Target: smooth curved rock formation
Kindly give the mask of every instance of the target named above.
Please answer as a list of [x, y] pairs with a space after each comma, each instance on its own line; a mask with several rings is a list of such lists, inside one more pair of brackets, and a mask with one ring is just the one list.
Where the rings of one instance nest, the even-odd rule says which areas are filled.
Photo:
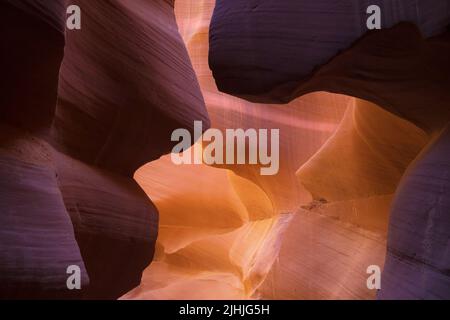
[[322, 213], [326, 212], [339, 219], [373, 231], [384, 233], [387, 229], [389, 206], [398, 184], [406, 169], [430, 139], [424, 131], [368, 102], [357, 99], [348, 110], [335, 134], [325, 143], [321, 149], [302, 166], [298, 170], [296, 174], [300, 182], [312, 195], [314, 201], [321, 205], [305, 207]]
[[376, 105], [360, 100], [356, 100], [353, 106], [349, 108], [342, 122], [333, 137], [329, 139], [319, 152], [309, 159], [307, 163], [300, 168], [297, 174], [301, 182], [313, 195], [315, 199], [325, 199], [329, 201], [341, 201], [356, 198], [364, 198], [376, 195], [384, 195], [394, 193], [400, 179], [408, 166], [428, 142], [430, 138], [424, 132], [410, 123], [395, 116], [381, 109]]
[[[366, 270], [368, 266], [373, 265], [383, 266], [386, 249], [386, 237], [378, 232], [372, 232], [329, 215], [336, 210], [324, 209], [325, 214], [321, 214], [316, 211], [301, 209], [297, 211], [284, 234], [279, 254], [269, 273], [257, 291], [257, 295], [266, 299], [308, 300], [367, 300], [375, 298], [376, 291], [368, 289], [366, 284], [367, 278]], [[364, 215], [365, 212], [358, 208]]]
[[[450, 94], [450, 39], [445, 30], [450, 21], [450, 1], [372, 1], [381, 6], [384, 30], [366, 32], [367, 1], [233, 0], [73, 1], [82, 8], [82, 30], [65, 30], [66, 1], [0, 0], [0, 35], [5, 39], [0, 62], [4, 73], [0, 81], [0, 298], [172, 299], [374, 299], [378, 293], [366, 287], [368, 265], [384, 266], [380, 299], [445, 299], [450, 297], [448, 252], [449, 208], [448, 195]], [[194, 121], [203, 121], [203, 128], [280, 129], [280, 172], [274, 176], [261, 176], [255, 165], [175, 165], [167, 155], [173, 146], [170, 136], [174, 129], [185, 128], [192, 133]], [[67, 269], [71, 265], [80, 266], [82, 290], [67, 290]]]
[[83, 287], [87, 285], [89, 281], [79, 247], [75, 239], [73, 227], [68, 216], [57, 181], [56, 172], [50, 155], [51, 149], [47, 144], [26, 133], [2, 124], [0, 128], [0, 174], [1, 178], [0, 187], [0, 201], [1, 205], [0, 218], [0, 299], [21, 297], [34, 298], [68, 297], [81, 295], [66, 289], [67, 276], [66, 268], [71, 265], [80, 266], [82, 278], [81, 283]]
[[[362, 108], [354, 109], [354, 98], [320, 92], [303, 96], [285, 106], [273, 106], [252, 103], [218, 92], [207, 64], [208, 50], [208, 28], [214, 1], [185, 1], [176, 2], [177, 19], [201, 86], [213, 127], [221, 129], [232, 128], [280, 128], [280, 171], [276, 176], [260, 177], [258, 166], [223, 165], [216, 168], [232, 170], [234, 174], [228, 174], [205, 166], [175, 166], [166, 158], [140, 168], [135, 177], [160, 209], [161, 223], [158, 250], [154, 264], [146, 270], [142, 285], [123, 298], [184, 299], [194, 296], [183, 294], [188, 290], [200, 299], [227, 298], [297, 299], [302, 298], [348, 298], [369, 299], [375, 297], [375, 292], [366, 289], [366, 267], [372, 264], [383, 265], [389, 207], [397, 184], [405, 169], [429, 138], [423, 131], [391, 114], [363, 101], [357, 101]], [[256, 264], [265, 266], [256, 273], [249, 270], [245, 259], [234, 261], [234, 269], [228, 266], [234, 248], [242, 247], [235, 240], [247, 234], [252, 227], [251, 240], [243, 252], [266, 251], [266, 255], [259, 254], [253, 257]], [[255, 219], [271, 220], [282, 219], [285, 225], [268, 233], [253, 226]], [[333, 177], [333, 167], [316, 160], [329, 161], [330, 155], [342, 156], [343, 165]], [[295, 176], [299, 168], [308, 168], [311, 184]], [[263, 238], [276, 239], [277, 250], [268, 250]], [[250, 221], [242, 220], [243, 212], [250, 213]], [[399, 125], [404, 133], [397, 137], [391, 134], [398, 131]], [[357, 178], [351, 179], [352, 169], [358, 172]], [[339, 267], [325, 262], [339, 260]], [[236, 269], [250, 277], [237, 276]], [[197, 189], [190, 186], [192, 180], [196, 181]], [[183, 183], [173, 179], [181, 176]], [[328, 183], [322, 185], [315, 177]], [[383, 129], [382, 137], [375, 133]], [[315, 192], [313, 184], [322, 192]], [[350, 138], [354, 143], [344, 143]], [[354, 184], [365, 185], [362, 189]], [[346, 268], [351, 271], [341, 274]], [[231, 242], [235, 245], [222, 246]], [[345, 112], [344, 121], [339, 125]], [[320, 267], [323, 272], [315, 272]]]
[[[257, 102], [284, 103], [310, 92], [325, 91], [344, 94], [370, 101], [400, 118], [390, 120], [384, 116], [360, 117], [366, 113], [358, 110], [344, 121], [336, 134], [298, 173], [306, 188], [310, 188], [316, 200], [304, 209], [320, 211], [329, 206], [326, 198], [339, 201], [350, 199], [355, 195], [369, 197], [387, 195], [396, 189], [396, 184], [403, 175], [390, 216], [388, 251], [382, 289], [379, 295], [381, 299], [402, 298], [446, 298], [450, 297], [448, 267], [445, 254], [448, 250], [448, 236], [445, 188], [448, 156], [445, 149], [449, 140], [445, 130], [450, 120], [450, 59], [450, 39], [446, 28], [450, 23], [450, 1], [446, 0], [431, 3], [424, 1], [375, 1], [382, 9], [384, 29], [368, 33], [365, 24], [367, 3], [362, 1], [342, 2], [319, 1], [314, 3], [284, 0], [247, 2], [233, 1], [217, 1], [210, 29], [210, 51], [209, 62], [218, 87], [222, 91]], [[356, 223], [380, 228], [378, 220], [347, 216], [341, 206], [333, 209], [333, 216]], [[342, 161], [355, 161], [355, 176], [348, 178], [342, 168]], [[438, 142], [428, 144], [404, 175], [404, 171], [427, 141], [438, 137]], [[326, 174], [326, 169], [334, 163], [339, 169]], [[381, 205], [384, 199], [374, 200]]]
[[[143, 164], [158, 158], [171, 150], [170, 134], [174, 128], [192, 129], [194, 120], [202, 120], [206, 130], [209, 120], [200, 90], [175, 22], [172, 2], [164, 1], [106, 2], [76, 1], [83, 13], [81, 30], [65, 30], [66, 1], [48, 2], [26, 0], [22, 1], [0, 1], [1, 34], [9, 46], [2, 51], [1, 64], [6, 73], [2, 79], [0, 107], [1, 137], [0, 144], [2, 177], [0, 191], [0, 297], [5, 298], [117, 298], [139, 284], [142, 272], [152, 260], [157, 233], [158, 210], [132, 178], [134, 171]], [[66, 269], [72, 265], [80, 266], [82, 276], [81, 290], [68, 290]]]
[[149, 1], [137, 0], [132, 3], [125, 1], [107, 2], [77, 1], [85, 12], [82, 29], [78, 32], [68, 32], [66, 51], [61, 69], [57, 110], [55, 118], [53, 135], [58, 148], [81, 160], [131, 177], [140, 166], [170, 152], [174, 144], [170, 140], [172, 132], [180, 127], [193, 131], [194, 120], [202, 121], [205, 129], [209, 127], [209, 121], [195, 74], [192, 68], [183, 42], [178, 32], [172, 6], [166, 1]]
[[448, 256], [449, 244], [450, 216], [450, 201], [449, 197], [450, 177], [450, 129], [446, 128], [420, 155], [403, 179], [399, 187], [393, 206], [391, 214], [390, 230], [387, 247], [387, 256], [383, 276], [382, 289], [379, 295], [380, 299], [449, 299], [450, 289], [450, 261]]
[[[273, 261], [277, 256], [283, 233], [292, 215], [278, 215], [273, 209], [271, 201], [259, 187], [250, 181], [240, 177], [229, 171], [205, 166], [175, 166], [167, 156], [159, 160], [147, 165], [137, 172], [136, 178], [158, 207], [160, 214], [160, 227], [155, 260], [145, 272], [140, 286], [122, 298], [131, 299], [244, 299], [253, 295], [267, 274]], [[191, 186], [195, 179], [196, 187]]]
[[274, 176], [260, 176], [259, 166], [216, 165], [216, 167], [225, 168], [257, 184], [269, 196], [277, 212], [293, 212], [302, 203], [311, 201], [311, 196], [298, 182], [295, 176], [297, 169], [319, 150], [324, 143], [331, 137], [338, 126], [346, 109], [353, 100], [348, 96], [327, 94], [322, 92], [310, 94], [292, 102], [286, 106], [269, 106], [265, 104], [256, 104], [222, 93], [218, 91], [211, 72], [208, 67], [208, 38], [209, 25], [214, 7], [214, 1], [208, 0], [200, 2], [184, 0], [176, 2], [177, 21], [180, 26], [180, 31], [186, 43], [193, 65], [198, 77], [213, 127], [222, 130], [229, 128], [246, 128], [265, 129], [280, 128], [280, 155], [281, 163], [279, 173]]
[[[430, 5], [429, 1], [423, 0], [413, 2], [382, 0], [373, 1], [369, 4], [364, 0], [340, 1], [332, 1], [324, 0], [311, 2], [291, 0], [249, 1], [237, 1], [217, 0], [210, 28], [210, 51], [209, 62], [218, 86], [221, 91], [255, 100], [271, 100], [288, 101], [298, 96], [292, 94], [303, 82], [311, 77], [316, 70], [331, 60], [342, 51], [346, 50], [368, 31], [366, 24], [368, 16], [366, 12], [369, 5], [379, 5], [382, 12], [382, 28], [389, 28], [401, 22], [415, 22], [424, 36], [428, 37], [441, 34], [445, 31], [450, 19], [450, 5], [448, 0], [439, 0]], [[401, 37], [396, 37], [396, 49], [407, 44]], [[376, 47], [384, 53], [377, 58], [388, 58], [389, 52], [381, 47]], [[379, 70], [380, 74], [385, 70]]]
[[[359, 23], [362, 11], [352, 9], [366, 7], [361, 1], [355, 1], [351, 4], [336, 3], [336, 10], [326, 11], [329, 19], [321, 16], [320, 9], [314, 16], [310, 10], [326, 5], [323, 1], [313, 4], [310, 9], [306, 3], [304, 10], [314, 18], [300, 19], [303, 11], [293, 10], [294, 2], [303, 9], [296, 1], [265, 2], [252, 11], [248, 4], [237, 2], [218, 2], [213, 17], [210, 36], [211, 42], [209, 60], [216, 81], [220, 90], [255, 101], [286, 102], [312, 91], [327, 91], [356, 97], [372, 102], [430, 132], [445, 126], [450, 116], [448, 105], [450, 99], [448, 73], [450, 69], [448, 35], [445, 31], [450, 22], [450, 4], [448, 0], [437, 1], [430, 5], [425, 1], [416, 2], [417, 7], [405, 1], [391, 2], [382, 7], [385, 19], [392, 15], [383, 25], [387, 29], [368, 33], [364, 23]], [[286, 26], [277, 33], [277, 23], [259, 22], [258, 17], [268, 11], [262, 10], [266, 6], [285, 18], [276, 20], [281, 24], [290, 23], [290, 28]], [[249, 17], [239, 25], [230, 17], [230, 13], [240, 10]], [[291, 32], [282, 37], [259, 37], [265, 31], [274, 30], [273, 34], [285, 34], [284, 30]], [[245, 50], [248, 55], [227, 47], [231, 43], [243, 43], [239, 50]], [[319, 39], [296, 47], [296, 39]], [[259, 79], [279, 79], [274, 82], [260, 85]], [[276, 70], [294, 70], [300, 68], [291, 75], [282, 73]], [[246, 29], [248, 34], [234, 33], [237, 27]], [[255, 59], [260, 55], [270, 54], [272, 59]], [[319, 18], [324, 19], [320, 27], [312, 28]], [[266, 77], [261, 77], [260, 71], [265, 69]], [[222, 83], [227, 79], [231, 79], [229, 86]], [[256, 60], [247, 63], [246, 56]], [[322, 34], [327, 28], [335, 31]], [[347, 41], [340, 42], [341, 37], [348, 37]], [[271, 41], [271, 46], [265, 46], [265, 41]], [[246, 88], [250, 83], [257, 88]], [[423, 37], [437, 36], [428, 40]], [[326, 41], [331, 37], [337, 41]], [[324, 53], [321, 48], [328, 48]]]
[[[218, 92], [207, 65], [208, 42], [208, 26], [213, 7], [213, 1], [176, 1], [177, 19], [201, 86], [213, 127], [221, 129], [232, 128], [283, 128], [280, 151], [283, 160], [279, 175], [272, 177], [261, 177], [257, 166], [239, 166], [231, 165], [212, 168], [205, 166], [176, 166], [166, 157], [141, 168], [136, 174], [136, 179], [153, 200], [160, 211], [160, 230], [155, 261], [145, 272], [141, 285], [123, 298], [174, 299], [212, 299], [240, 299], [260, 296], [256, 291], [265, 279], [278, 254], [284, 233], [299, 203], [312, 201], [310, 194], [301, 188], [295, 175], [298, 165], [308, 160], [333, 133], [351, 99], [347, 97], [322, 94], [314, 94], [292, 103], [291, 108], [280, 107], [275, 110], [266, 105], [256, 105]], [[308, 112], [314, 105], [317, 109], [315, 113]], [[187, 290], [192, 294], [186, 295]], [[192, 187], [193, 180], [196, 187]]]
[[117, 298], [140, 283], [142, 270], [151, 263], [154, 251], [153, 249], [158, 231], [158, 210], [133, 179], [115, 174], [103, 169], [91, 166], [53, 150], [52, 156], [56, 169], [58, 184], [65, 207], [71, 219], [77, 242], [90, 279], [89, 288], [82, 297], [88, 299]]

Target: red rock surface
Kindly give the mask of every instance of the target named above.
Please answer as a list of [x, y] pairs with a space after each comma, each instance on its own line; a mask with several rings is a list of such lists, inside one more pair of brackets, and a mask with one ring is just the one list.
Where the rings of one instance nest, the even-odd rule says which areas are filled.
[[57, 174], [50, 155], [51, 149], [46, 143], [26, 133], [2, 124], [0, 128], [0, 176], [0, 201], [1, 205], [0, 224], [0, 268], [1, 272], [0, 279], [1, 286], [0, 293], [0, 298], [43, 298], [79, 296], [81, 295], [67, 290], [66, 283], [67, 277], [66, 270], [69, 265], [78, 265], [82, 271], [82, 286], [86, 286], [89, 281], [79, 247], [75, 239], [73, 227], [71, 223], [58, 185]]
[[[1, 35], [8, 47], [2, 49], [1, 66], [5, 73], [1, 81], [0, 119], [2, 132], [0, 146], [1, 157], [0, 216], [0, 296], [8, 298], [117, 298], [139, 284], [142, 271], [152, 260], [157, 233], [158, 211], [131, 176], [138, 167], [171, 151], [170, 134], [174, 128], [192, 129], [194, 120], [202, 120], [206, 129], [209, 122], [197, 81], [176, 25], [172, 3], [161, 1], [107, 2], [75, 1], [82, 9], [82, 30], [65, 30], [66, 1], [1, 1]], [[82, 275], [82, 291], [69, 291], [66, 285], [68, 265], [79, 265]]]
[[[364, 99], [397, 116], [391, 120], [375, 109], [368, 113], [361, 104], [344, 122], [330, 141], [298, 171], [299, 178], [319, 201], [305, 208], [312, 209], [327, 206], [335, 217], [346, 219], [365, 226], [383, 226], [377, 219], [370, 218], [371, 210], [363, 212], [364, 217], [353, 218], [342, 208], [352, 209], [359, 213], [360, 205], [329, 207], [328, 199], [339, 201], [362, 197], [371, 198], [372, 207], [386, 207], [386, 199], [376, 198], [396, 191], [390, 217], [386, 262], [379, 298], [449, 299], [450, 291], [449, 263], [445, 256], [448, 249], [448, 197], [445, 190], [448, 183], [448, 126], [450, 119], [450, 41], [446, 28], [450, 22], [450, 2], [446, 0], [433, 2], [419, 1], [374, 1], [382, 8], [383, 30], [368, 33], [365, 27], [366, 5], [364, 1], [339, 2], [319, 1], [313, 2], [283, 1], [256, 1], [252, 3], [217, 1], [210, 29], [210, 64], [219, 90], [257, 102], [285, 103], [310, 92], [323, 90]], [[292, 256], [292, 249], [286, 256]], [[325, 10], [333, 5], [333, 10]]]
[[[177, 1], [176, 8], [178, 22], [199, 79], [213, 127], [222, 129], [231, 128], [280, 128], [280, 171], [277, 175], [264, 177], [259, 174], [259, 166], [217, 166], [214, 170], [205, 166], [174, 166], [167, 157], [142, 167], [136, 174], [136, 178], [160, 209], [161, 225], [155, 262], [146, 270], [142, 285], [124, 298], [185, 299], [193, 296], [184, 293], [195, 288], [195, 298], [273, 298], [372, 299], [376, 293], [366, 288], [366, 268], [372, 264], [383, 266], [390, 205], [397, 185], [406, 168], [430, 139], [423, 130], [372, 104], [346, 96], [334, 95], [321, 92], [305, 95], [283, 106], [251, 103], [218, 91], [208, 67], [208, 27], [214, 5], [213, 1], [186, 1]], [[191, 181], [195, 181], [196, 188], [192, 188]], [[337, 266], [329, 261], [340, 261]]]
[[138, 0], [131, 3], [127, 1], [108, 2], [100, 1], [77, 1], [85, 12], [82, 30], [67, 33], [66, 51], [61, 69], [59, 88], [58, 105], [53, 128], [53, 135], [58, 147], [74, 157], [109, 170], [130, 176], [141, 166], [171, 151], [173, 143], [169, 140], [174, 129], [183, 128], [193, 131], [194, 120], [203, 121], [205, 129], [210, 125], [201, 93], [185, 47], [178, 32], [172, 6], [166, 1], [148, 1]]
[[[448, 268], [449, 188], [450, 48], [448, 32], [450, 1], [372, 1], [382, 7], [383, 30], [366, 32], [366, 1], [328, 1], [272, 0], [268, 1], [194, 0], [73, 1], [82, 8], [82, 30], [65, 30], [66, 0], [47, 2], [32, 0], [0, 0], [1, 69], [0, 132], [0, 298], [40, 298], [223, 299], [374, 299], [377, 292], [366, 287], [368, 265], [384, 266], [380, 299], [448, 299], [450, 292]], [[175, 165], [166, 154], [172, 150], [171, 134], [174, 129], [185, 128], [192, 132], [195, 119], [222, 130], [229, 128], [280, 129], [280, 172], [274, 176], [260, 176], [259, 166], [243, 165]], [[68, 265], [79, 265], [82, 276], [82, 291], [68, 291], [66, 285]]]

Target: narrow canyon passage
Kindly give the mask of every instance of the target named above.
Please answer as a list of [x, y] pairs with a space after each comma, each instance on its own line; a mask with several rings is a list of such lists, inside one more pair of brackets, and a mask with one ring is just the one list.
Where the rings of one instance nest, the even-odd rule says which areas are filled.
[[296, 300], [450, 299], [450, 28], [450, 0], [347, 0], [51, 0], [0, 0], [0, 33], [1, 41], [0, 76], [0, 299], [62, 299], [101, 300], [161, 299]]
[[[390, 206], [397, 186], [406, 169], [431, 138], [426, 132], [370, 103], [347, 96], [320, 92], [305, 95], [286, 105], [270, 105], [250, 103], [218, 91], [208, 65], [209, 27], [215, 1], [199, 1], [178, 0], [175, 4], [178, 26], [185, 42], [201, 87], [213, 128], [280, 128], [280, 172], [274, 177], [261, 177], [253, 166], [175, 166], [168, 156], [144, 166], [136, 173], [135, 178], [153, 200], [160, 211], [160, 227], [155, 260], [145, 272], [141, 285], [123, 298], [169, 299], [374, 299], [377, 291], [367, 289], [366, 283], [368, 266], [375, 265], [383, 267], [386, 251], [386, 241]], [[192, 180], [196, 187], [192, 190]]]

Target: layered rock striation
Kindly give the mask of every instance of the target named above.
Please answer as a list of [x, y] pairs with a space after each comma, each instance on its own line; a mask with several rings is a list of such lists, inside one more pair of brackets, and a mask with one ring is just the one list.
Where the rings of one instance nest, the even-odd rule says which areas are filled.
[[[168, 298], [185, 299], [191, 297], [202, 299], [218, 298], [327, 299], [374, 299], [376, 292], [366, 288], [367, 267], [371, 265], [383, 266], [386, 250], [386, 236], [389, 219], [389, 209], [397, 186], [405, 170], [430, 139], [426, 131], [368, 102], [347, 96], [318, 92], [303, 95], [283, 106], [249, 102], [218, 91], [213, 76], [220, 70], [208, 69], [209, 27], [215, 1], [186, 1], [176, 2], [177, 20], [198, 77], [213, 127], [221, 129], [234, 128], [280, 128], [280, 172], [274, 176], [260, 176], [258, 166], [244, 165], [215, 165], [216, 170], [203, 166], [174, 166], [167, 157], [143, 167], [136, 173], [136, 178], [160, 209], [161, 221], [158, 251], [153, 265], [147, 269], [141, 286], [124, 298]], [[230, 61], [236, 62], [236, 72], [241, 56], [239, 52], [229, 52]], [[167, 173], [174, 172], [186, 182], [181, 184]], [[274, 102], [264, 97], [257, 97], [251, 101]], [[257, 224], [273, 225], [268, 233]], [[214, 52], [212, 46], [209, 55], [209, 62], [214, 63]], [[238, 88], [244, 81], [234, 80], [233, 84]], [[245, 44], [245, 40], [238, 39], [236, 45]], [[196, 181], [197, 189], [190, 186], [192, 180]], [[249, 84], [260, 79], [257, 74]], [[251, 265], [265, 266], [251, 269]], [[241, 242], [244, 236], [250, 242]], [[263, 239], [276, 239], [268, 243]], [[242, 258], [236, 259], [237, 251]], [[216, 79], [220, 89], [220, 79]]]
[[[390, 209], [386, 261], [379, 299], [407, 298], [411, 299], [448, 298], [450, 294], [447, 253], [448, 249], [448, 213], [446, 192], [448, 168], [447, 148], [450, 142], [447, 135], [450, 116], [450, 59], [450, 43], [447, 28], [450, 22], [450, 2], [446, 0], [431, 3], [424, 1], [374, 1], [369, 4], [380, 6], [382, 14], [382, 30], [368, 32], [366, 25], [368, 3], [364, 1], [334, 2], [326, 1], [285, 1], [217, 1], [211, 23], [209, 62], [219, 90], [253, 101], [272, 103], [285, 103], [308, 93], [321, 90], [359, 98], [371, 103], [359, 102], [354, 111], [346, 117], [333, 138], [297, 172], [301, 183], [311, 192], [317, 201], [305, 209], [316, 210], [350, 199], [365, 197], [372, 200], [372, 209], [385, 200], [379, 198], [395, 192], [393, 205]], [[383, 210], [369, 210], [350, 217], [347, 209], [334, 211], [333, 215], [370, 227], [380, 227], [380, 222], [375, 222]], [[384, 115], [377, 108], [384, 109], [397, 117]]]
[[[151, 262], [158, 230], [158, 210], [133, 178], [134, 171], [143, 164], [158, 158], [172, 149], [170, 134], [174, 128], [192, 129], [194, 120], [203, 121], [206, 129], [210, 123], [194, 72], [175, 22], [173, 3], [166, 1], [122, 1], [110, 2], [74, 1], [82, 10], [81, 30], [65, 30], [67, 4], [64, 0], [48, 2], [26, 0], [21, 1], [1, 1], [2, 70], [0, 108], [0, 172], [0, 297], [5, 298], [117, 298], [139, 284], [142, 272]], [[81, 272], [81, 290], [68, 290], [68, 266], [77, 266]]]
[[[0, 84], [0, 298], [256, 299], [444, 299], [450, 298], [448, 249], [449, 205], [450, 38], [446, 30], [450, 22], [450, 1], [308, 1], [160, 0], [74, 1], [82, 10], [81, 30], [66, 30], [67, 1], [0, 0], [1, 67], [4, 72]], [[175, 165], [168, 154], [174, 145], [170, 138], [174, 129], [185, 128], [192, 134], [197, 120], [206, 128], [280, 129], [280, 169], [275, 176], [261, 176], [259, 165]], [[368, 265], [383, 267], [382, 288], [378, 293], [366, 287]], [[378, 5], [382, 13], [382, 30], [367, 31], [367, 6]], [[79, 267], [81, 290], [68, 290], [68, 266]]]

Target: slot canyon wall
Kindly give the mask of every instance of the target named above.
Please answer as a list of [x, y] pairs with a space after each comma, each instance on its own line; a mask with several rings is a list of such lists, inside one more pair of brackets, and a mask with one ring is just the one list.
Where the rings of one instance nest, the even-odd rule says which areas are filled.
[[[450, 20], [450, 2], [446, 0], [430, 2], [424, 1], [319, 1], [303, 1], [300, 6], [298, 1], [233, 1], [217, 0], [211, 24], [209, 62], [215, 81], [221, 91], [260, 103], [289, 102], [308, 93], [322, 90], [355, 97], [366, 101], [357, 100], [350, 119], [346, 116], [335, 134], [324, 147], [297, 171], [300, 181], [315, 199], [325, 199], [326, 206], [337, 206], [332, 212], [342, 220], [367, 228], [386, 220], [385, 212], [390, 212], [386, 259], [379, 299], [448, 299], [450, 294], [448, 247], [450, 215], [449, 199], [449, 150], [448, 127], [450, 116], [450, 46], [448, 28]], [[269, 293], [287, 278], [286, 273], [300, 270], [290, 266], [297, 249], [291, 243], [279, 255], [286, 262], [273, 271], [273, 280], [267, 287]], [[366, 9], [369, 4], [381, 7], [383, 30], [368, 33], [364, 22], [367, 17]], [[340, 250], [341, 255], [359, 257], [377, 249], [364, 243], [365, 250]], [[327, 259], [303, 281], [307, 285], [319, 275]], [[351, 282], [356, 277], [348, 267], [334, 277], [344, 274]], [[335, 288], [344, 295], [356, 292], [346, 285]], [[309, 227], [301, 224], [314, 224], [313, 217], [298, 223], [296, 230]], [[381, 206], [395, 192], [391, 210]], [[343, 211], [337, 208], [350, 199], [353, 203]], [[288, 279], [287, 286], [292, 290], [301, 288]], [[308, 270], [309, 262], [300, 261], [301, 268]], [[362, 210], [357, 206], [366, 203], [371, 209]], [[283, 243], [290, 242], [288, 233]], [[339, 269], [342, 258], [334, 269]], [[331, 274], [324, 273], [322, 280]]]
[[[450, 216], [450, 139], [448, 126], [450, 115], [450, 39], [446, 29], [450, 22], [450, 1], [392, 1], [369, 1], [383, 8], [383, 30], [367, 33], [365, 28], [367, 1], [317, 1], [159, 0], [71, 1], [82, 8], [82, 30], [65, 31], [67, 1], [0, 0], [2, 47], [0, 93], [0, 298], [213, 299], [337, 299], [450, 298], [448, 247]], [[203, 128], [280, 129], [280, 170], [276, 176], [261, 176], [257, 165], [174, 165], [170, 158], [172, 130], [184, 128], [192, 133], [194, 121], [203, 121]], [[384, 266], [381, 291], [368, 290], [366, 268], [371, 265]], [[81, 266], [82, 290], [68, 291], [66, 267]]]
[[[368, 265], [384, 265], [390, 209], [397, 187], [407, 168], [442, 127], [436, 124], [436, 131], [423, 124], [446, 119], [449, 99], [440, 100], [448, 87], [448, 52], [445, 38], [432, 43], [435, 48], [426, 48], [413, 25], [405, 24], [365, 42], [321, 69], [315, 79], [301, 83], [306, 74], [352, 44], [364, 33], [361, 27], [355, 34], [344, 32], [352, 27], [344, 24], [342, 35], [329, 35], [330, 30], [313, 30], [314, 18], [307, 20], [312, 26], [296, 25], [299, 21], [294, 1], [216, 1], [177, 1], [175, 5], [178, 23], [198, 77], [213, 128], [281, 128], [280, 149], [280, 173], [273, 177], [263, 177], [251, 166], [220, 166], [225, 172], [206, 167], [180, 168], [173, 165], [168, 157], [147, 165], [137, 171], [136, 178], [160, 209], [161, 219], [158, 253], [154, 263], [145, 272], [142, 285], [124, 298], [175, 299], [193, 298], [334, 299], [372, 299], [377, 294], [366, 287]], [[403, 264], [409, 260], [395, 253], [394, 245], [389, 245], [386, 288], [380, 298], [419, 298], [442, 297], [449, 293], [445, 268], [429, 268], [442, 275], [421, 284], [429, 289], [411, 295], [390, 277], [396, 274], [398, 266], [391, 266], [392, 260]], [[442, 33], [449, 21], [448, 1], [440, 1], [431, 11], [421, 10], [426, 16], [415, 16], [410, 6], [391, 8], [390, 26], [403, 19], [423, 22], [423, 32], [428, 36]], [[342, 40], [338, 47], [327, 48], [322, 52], [301, 45], [319, 32]], [[433, 263], [445, 265], [445, 235], [439, 233], [446, 229], [445, 203], [439, 221], [445, 223], [437, 234], [439, 251]], [[350, 6], [360, 14], [364, 5], [356, 1], [351, 5], [336, 6], [338, 17], [344, 21]], [[413, 65], [434, 62], [438, 73], [426, 75], [415, 72]], [[398, 83], [387, 89], [380, 79], [389, 80], [398, 71], [410, 84]], [[400, 40], [394, 47], [405, 51], [387, 52], [386, 60], [378, 59], [370, 51], [388, 48]], [[436, 106], [434, 120], [429, 117], [422, 106], [430, 103]], [[388, 100], [390, 106], [410, 109], [408, 114], [393, 108], [381, 108], [375, 105]], [[421, 274], [427, 262], [425, 258], [410, 268]], [[172, 181], [157, 174], [166, 170], [177, 172]], [[417, 91], [405, 92], [408, 87], [428, 88], [430, 92]], [[437, 88], [424, 84], [444, 79]], [[292, 50], [292, 39], [298, 39], [297, 52]], [[276, 102], [289, 103], [283, 106], [263, 104]], [[375, 60], [384, 64], [374, 66], [368, 62]], [[195, 179], [198, 191], [188, 183]], [[235, 202], [244, 204], [239, 213]], [[318, 8], [304, 4], [314, 13]], [[176, 177], [184, 176], [182, 187]], [[396, 57], [410, 56], [405, 62]], [[239, 198], [229, 199], [230, 191]], [[261, 229], [262, 223], [273, 226]], [[413, 280], [421, 276], [408, 274]], [[300, 74], [292, 74], [297, 67]], [[333, 95], [324, 91], [346, 95]], [[415, 226], [408, 233], [416, 232]]]
[[[82, 30], [65, 31], [67, 1], [9, 1], [1, 0], [0, 5], [2, 47], [1, 64], [2, 70], [0, 108], [1, 132], [0, 137], [0, 298], [53, 298], [116, 299], [138, 285], [143, 271], [152, 261], [158, 229], [158, 210], [133, 178], [134, 171], [143, 164], [158, 158], [172, 149], [170, 134], [176, 128], [193, 129], [193, 120], [201, 120], [208, 128], [209, 120], [198, 84], [183, 42], [178, 32], [172, 4], [166, 1], [74, 1], [83, 9]], [[68, 290], [66, 269], [72, 265], [81, 268], [81, 290]]]

